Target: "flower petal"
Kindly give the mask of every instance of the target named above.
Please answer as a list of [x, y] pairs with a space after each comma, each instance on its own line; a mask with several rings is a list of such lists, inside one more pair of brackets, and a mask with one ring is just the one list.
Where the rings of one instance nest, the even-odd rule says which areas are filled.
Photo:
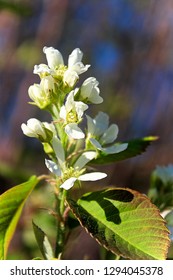
[[45, 127], [47, 131], [48, 130], [52, 132], [52, 135], [56, 135], [56, 131], [55, 127], [53, 123], [43, 122], [42, 123], [44, 127], [44, 129]]
[[89, 100], [89, 101], [94, 104], [99, 104], [103, 102], [103, 98], [100, 96], [98, 92], [93, 93], [90, 97]]
[[74, 86], [79, 78], [78, 73], [77, 75], [76, 71], [68, 69], [67, 69], [64, 74], [63, 79], [64, 84], [66, 84], [70, 87], [74, 87]]
[[96, 79], [92, 77], [90, 77], [86, 79], [83, 83], [81, 87], [81, 95], [84, 99], [89, 98], [91, 94], [94, 87], [95, 86], [99, 85], [98, 84], [98, 81], [96, 84]]
[[61, 167], [64, 167], [65, 159], [65, 153], [61, 142], [57, 137], [53, 137], [52, 144], [54, 150], [59, 163]]
[[87, 71], [90, 66], [91, 65], [87, 65], [83, 66], [85, 65], [81, 62], [79, 62], [75, 64], [71, 67], [70, 66], [70, 70], [71, 70], [75, 71], [78, 75], [83, 73]]
[[36, 74], [40, 75], [41, 74], [45, 75], [45, 74], [49, 75], [53, 72], [52, 71], [46, 64], [41, 64], [39, 65], [35, 65], [34, 68], [33, 73]]
[[74, 184], [77, 179], [76, 177], [72, 177], [68, 179], [59, 187], [61, 188], [65, 188], [63, 189], [68, 190], [73, 187]]
[[103, 100], [103, 98], [99, 96], [100, 91], [98, 87], [98, 81], [93, 77], [89, 77], [89, 78], [85, 80], [81, 87], [81, 91], [80, 94], [83, 99], [92, 103], [97, 104], [101, 103]]
[[90, 116], [86, 115], [87, 121], [87, 128], [89, 136], [93, 136], [95, 132], [95, 125], [94, 121]]
[[104, 178], [107, 177], [107, 174], [102, 172], [94, 172], [90, 173], [87, 173], [78, 177], [79, 180], [82, 181], [96, 181]]
[[29, 137], [36, 137], [37, 138], [38, 137], [36, 133], [26, 125], [27, 124], [22, 123], [21, 128], [23, 132], [23, 134], [24, 134]]
[[107, 114], [102, 112], [99, 112], [95, 118], [95, 119], [90, 118], [92, 117], [87, 116], [87, 123], [89, 135], [90, 134], [93, 136], [101, 136], [108, 128], [109, 122], [109, 118]]
[[111, 143], [117, 138], [118, 132], [119, 130], [117, 125], [116, 124], [112, 124], [104, 133], [100, 139], [100, 141], [102, 144], [102, 145]]
[[53, 77], [51, 76], [46, 76], [42, 78], [41, 81], [40, 85], [42, 89], [43, 89], [46, 94], [47, 92], [47, 97], [50, 93], [50, 91], [54, 91], [55, 89], [55, 81]]
[[73, 108], [74, 110], [75, 105], [74, 98], [74, 91], [72, 91], [68, 94], [65, 105], [66, 111], [68, 114]]
[[76, 123], [69, 123], [71, 124], [67, 124], [65, 127], [65, 130], [66, 134], [74, 139], [82, 139], [86, 136], [85, 135], [82, 131], [78, 126]]
[[102, 148], [102, 151], [107, 154], [113, 154], [121, 152], [127, 149], [128, 145], [128, 143], [122, 143], [124, 144], [119, 144], [113, 145], [109, 147], [105, 148]]
[[79, 170], [83, 168], [86, 164], [94, 158], [95, 158], [96, 154], [96, 152], [94, 151], [87, 151], [89, 152], [84, 152], [77, 160], [74, 165], [75, 170], [76, 169], [80, 169]]
[[66, 121], [66, 114], [67, 114], [65, 105], [63, 105], [60, 109], [60, 115], [59, 115], [61, 119], [64, 119], [62, 120]]
[[34, 101], [36, 102], [37, 100], [41, 100], [45, 98], [45, 94], [44, 94], [42, 89], [40, 85], [41, 84], [34, 84], [30, 86], [28, 90], [29, 97]]
[[102, 135], [107, 129], [109, 124], [109, 117], [106, 113], [100, 112], [99, 112], [95, 118], [94, 120], [95, 126], [95, 135], [98, 136]]
[[75, 48], [69, 56], [68, 61], [68, 67], [70, 68], [75, 64], [79, 62], [81, 62], [83, 55], [82, 51], [78, 48], [76, 48], [76, 50]]
[[74, 49], [72, 53], [69, 55], [68, 62], [68, 67], [69, 69], [74, 71], [78, 74], [82, 74], [83, 72], [87, 71], [90, 66], [91, 65], [85, 65], [85, 67], [81, 61], [83, 56], [83, 55], [82, 51], [78, 48], [77, 48], [75, 49]]
[[54, 69], [58, 66], [60, 65], [64, 65], [64, 63], [63, 58], [61, 54], [58, 50], [53, 48], [54, 47], [45, 47], [44, 46], [43, 51], [46, 55], [47, 60], [48, 64], [49, 67]]
[[88, 109], [88, 105], [80, 101], [75, 101], [75, 107], [79, 121], [83, 115], [84, 111]]
[[24, 134], [30, 137], [34, 137], [39, 138], [40, 136], [42, 141], [46, 139], [46, 134], [43, 128], [43, 126], [41, 122], [37, 119], [36, 118], [32, 118], [27, 121], [27, 125], [23, 124], [21, 126], [22, 129]]
[[89, 139], [89, 140], [93, 146], [99, 150], [102, 150], [102, 146], [101, 145], [96, 139], [92, 138]]
[[45, 164], [46, 166], [50, 171], [51, 172], [58, 176], [59, 176], [63, 175], [61, 174], [61, 170], [60, 169], [56, 163], [50, 160], [45, 159]]

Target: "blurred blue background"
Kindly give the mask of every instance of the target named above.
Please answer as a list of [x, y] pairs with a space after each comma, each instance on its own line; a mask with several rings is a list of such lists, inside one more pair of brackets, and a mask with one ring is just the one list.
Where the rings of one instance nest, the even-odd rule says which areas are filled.
[[104, 103], [90, 108], [93, 116], [100, 110], [107, 112], [110, 116], [111, 122], [117, 123], [120, 130], [118, 140], [123, 141], [149, 135], [158, 135], [160, 139], [150, 147], [146, 153], [131, 160], [127, 160], [107, 168], [109, 172], [107, 183], [147, 190], [150, 174], [156, 165], [168, 164], [173, 162], [173, 130], [172, 126], [173, 120], [173, 6], [173, 0], [164, 1], [160, 0], [90, 0], [86, 1], [78, 0], [36, 0], [0, 1], [0, 171], [1, 191], [19, 181], [32, 172], [39, 174], [46, 170], [43, 165], [44, 155], [39, 143], [33, 139], [24, 137], [20, 127], [21, 123], [34, 116], [45, 121], [48, 117], [46, 113], [40, 112], [38, 108], [28, 105], [29, 98], [27, 92], [30, 85], [38, 81], [38, 77], [32, 73], [34, 65], [46, 61], [42, 51], [43, 46], [52, 46], [60, 50], [66, 61], [72, 50], [78, 46], [84, 53], [84, 62], [91, 65], [89, 71], [81, 77], [95, 76], [100, 83], [101, 94], [104, 99]]

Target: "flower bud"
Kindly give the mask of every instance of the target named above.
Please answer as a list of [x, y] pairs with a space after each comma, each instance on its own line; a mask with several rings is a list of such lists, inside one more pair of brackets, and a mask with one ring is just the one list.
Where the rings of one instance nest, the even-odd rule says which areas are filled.
[[98, 81], [93, 77], [89, 77], [91, 78], [86, 79], [82, 85], [81, 87], [80, 96], [84, 102], [90, 102], [94, 104], [99, 104], [103, 102], [103, 98], [99, 95], [100, 93], [100, 91], [98, 87]]
[[44, 46], [43, 51], [46, 55], [47, 60], [48, 64], [49, 67], [53, 69], [54, 69], [61, 64], [64, 65], [63, 58], [60, 52], [52, 47], [45, 47]]
[[34, 101], [34, 104], [38, 106], [40, 109], [44, 109], [52, 103], [52, 101], [54, 93], [55, 88], [54, 84], [54, 80], [52, 76], [45, 76], [47, 77], [43, 77], [40, 84], [35, 84], [29, 87], [28, 93], [30, 98]]
[[21, 128], [24, 134], [29, 137], [34, 137], [39, 139], [43, 139], [42, 140], [46, 138], [46, 134], [44, 130], [41, 122], [35, 118], [32, 118], [27, 121], [27, 124], [22, 123]]
[[34, 137], [38, 139], [42, 142], [50, 142], [50, 141], [55, 133], [55, 129], [53, 125], [54, 124], [51, 124], [44, 122], [43, 123], [39, 121], [39, 120], [35, 118], [32, 118], [27, 121], [27, 124], [22, 123], [21, 128], [24, 134], [29, 137]]
[[64, 72], [63, 81], [65, 85], [67, 85], [72, 88], [74, 87], [79, 78], [78, 74], [74, 71], [72, 71], [68, 69]]
[[33, 84], [35, 85], [31, 85], [28, 90], [29, 97], [34, 101], [33, 104], [37, 105], [40, 109], [44, 109], [46, 106], [45, 101], [46, 97], [44, 92], [39, 84]]
[[[40, 85], [45, 94], [45, 97], [47, 101], [50, 101], [49, 99], [51, 96], [52, 92], [56, 91], [55, 90], [55, 82], [53, 77], [51, 76], [47, 76], [43, 78], [42, 79]], [[47, 102], [49, 103], [51, 102]]]

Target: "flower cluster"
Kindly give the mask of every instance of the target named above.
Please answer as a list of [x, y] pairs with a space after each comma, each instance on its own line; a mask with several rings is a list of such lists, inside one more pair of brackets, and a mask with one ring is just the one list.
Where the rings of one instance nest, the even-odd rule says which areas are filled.
[[34, 74], [38, 74], [40, 78], [40, 83], [29, 86], [28, 94], [32, 101], [31, 103], [37, 106], [41, 109], [47, 110], [51, 115], [52, 119], [52, 123], [41, 122], [33, 118], [21, 126], [24, 134], [30, 137], [36, 137], [44, 144], [49, 144], [49, 154], [50, 159], [46, 159], [46, 166], [56, 177], [59, 187], [68, 190], [77, 182], [82, 181], [93, 181], [101, 179], [107, 176], [104, 172], [95, 172], [87, 173], [87, 167], [88, 163], [98, 157], [100, 153], [109, 154], [119, 153], [127, 148], [127, 144], [114, 144], [118, 134], [118, 128], [116, 124], [109, 125], [109, 116], [101, 111], [94, 119], [87, 115], [87, 129], [85, 130], [80, 127], [80, 125], [90, 104], [99, 104], [103, 102], [103, 98], [100, 95], [99, 84], [95, 77], [90, 77], [85, 80], [80, 87], [76, 87], [80, 75], [88, 70], [91, 65], [84, 65], [82, 61], [83, 54], [79, 48], [74, 49], [69, 56], [67, 65], [64, 64], [64, 60], [60, 52], [52, 47], [44, 47], [42, 51], [46, 54], [47, 64], [42, 64], [34, 66]]

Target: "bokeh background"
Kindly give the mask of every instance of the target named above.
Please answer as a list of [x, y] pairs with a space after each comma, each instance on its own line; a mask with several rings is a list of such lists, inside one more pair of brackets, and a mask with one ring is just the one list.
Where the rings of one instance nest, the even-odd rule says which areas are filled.
[[111, 184], [128, 187], [147, 192], [151, 173], [157, 165], [166, 165], [173, 162], [173, 32], [173, 0], [151, 0], [72, 0], [38, 0], [32, 1], [28, 0], [0, 1], [0, 187], [1, 193], [8, 188], [25, 180], [31, 173], [38, 174], [47, 172], [44, 165], [44, 154], [37, 140], [23, 136], [20, 126], [30, 118], [35, 117], [43, 121], [48, 120], [49, 116], [35, 107], [28, 104], [29, 100], [27, 92], [30, 85], [38, 81], [38, 77], [32, 73], [34, 65], [47, 62], [42, 52], [43, 46], [52, 46], [60, 50], [66, 61], [73, 48], [80, 47], [84, 54], [84, 63], [91, 64], [90, 68], [86, 75], [95, 76], [100, 83], [101, 94], [105, 102], [91, 107], [90, 112], [93, 116], [99, 111], [107, 112], [110, 116], [110, 121], [118, 124], [120, 130], [118, 140], [122, 141], [150, 135], [159, 135], [159, 140], [151, 145], [144, 155], [109, 166], [104, 167], [109, 174], [106, 184]]

